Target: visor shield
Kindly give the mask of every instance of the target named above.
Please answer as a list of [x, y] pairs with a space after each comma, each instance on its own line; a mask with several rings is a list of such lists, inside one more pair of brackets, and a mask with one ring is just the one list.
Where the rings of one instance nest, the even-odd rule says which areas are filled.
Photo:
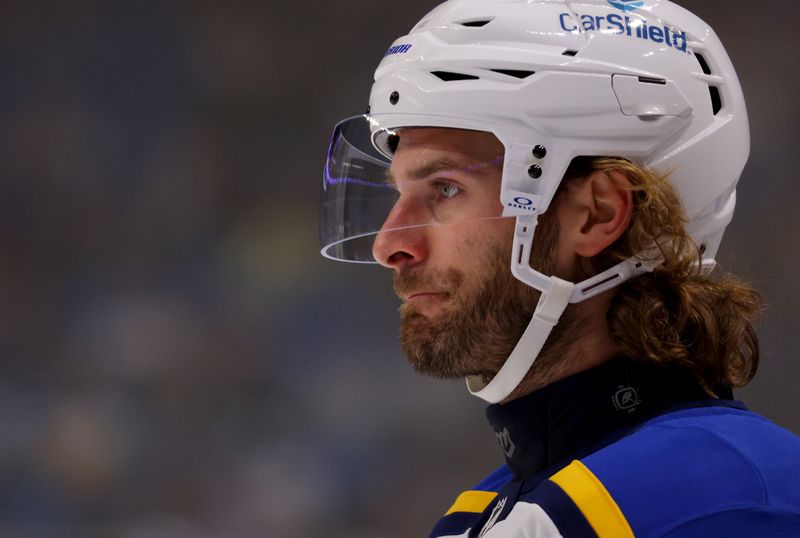
[[336, 126], [328, 150], [323, 176], [319, 231], [322, 255], [337, 260], [375, 264], [373, 246], [377, 236], [430, 226], [445, 226], [466, 220], [501, 219], [500, 183], [503, 161], [503, 147], [494, 136], [484, 132], [459, 130], [451, 136], [441, 128], [426, 135], [409, 135], [408, 150], [404, 147], [393, 168], [392, 158], [405, 129], [392, 130], [383, 128], [373, 117], [358, 116], [343, 121]]

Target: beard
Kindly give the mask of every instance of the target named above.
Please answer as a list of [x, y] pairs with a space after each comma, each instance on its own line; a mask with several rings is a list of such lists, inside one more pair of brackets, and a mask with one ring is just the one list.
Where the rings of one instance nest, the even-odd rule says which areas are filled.
[[[400, 309], [402, 322], [400, 332], [402, 348], [412, 366], [420, 373], [444, 379], [479, 375], [488, 380], [496, 374], [509, 356], [531, 320], [541, 295], [539, 291], [517, 280], [510, 271], [512, 238], [508, 237], [503, 242], [481, 247], [474, 244], [468, 245], [469, 259], [477, 263], [470, 273], [454, 268], [439, 270], [412, 268], [395, 275], [395, 293], [401, 295], [421, 289], [446, 290], [449, 298], [442, 313], [427, 318], [406, 302]], [[574, 307], [565, 311], [535, 362], [524, 383], [529, 388], [542, 385], [568, 367], [560, 358], [570, 338], [576, 336], [575, 328], [578, 323]], [[534, 241], [532, 266], [544, 274], [552, 275], [555, 270], [557, 227], [554, 219], [542, 219]]]

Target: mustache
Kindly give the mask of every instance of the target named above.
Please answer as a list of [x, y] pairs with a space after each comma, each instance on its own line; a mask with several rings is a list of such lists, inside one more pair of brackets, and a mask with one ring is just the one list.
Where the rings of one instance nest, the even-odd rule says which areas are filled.
[[421, 290], [427, 290], [441, 292], [452, 293], [463, 283], [464, 277], [463, 273], [455, 269], [449, 269], [444, 271], [434, 270], [426, 270], [414, 268], [402, 271], [395, 274], [393, 280], [393, 287], [395, 294], [400, 298]]

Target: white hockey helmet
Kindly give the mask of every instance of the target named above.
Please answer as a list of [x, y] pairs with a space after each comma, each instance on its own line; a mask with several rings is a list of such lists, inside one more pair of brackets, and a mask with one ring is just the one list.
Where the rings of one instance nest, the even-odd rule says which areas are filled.
[[[544, 293], [531, 326], [499, 374], [485, 389], [474, 379], [470, 390], [490, 401], [500, 401], [512, 391], [527, 370], [567, 302], [577, 302], [608, 289], [654, 266], [633, 258], [575, 286], [532, 269], [527, 265], [538, 214], [546, 211], [572, 159], [579, 156], [617, 156], [669, 174], [686, 211], [689, 232], [704, 253], [703, 264], [712, 265], [724, 230], [733, 215], [736, 184], [749, 154], [749, 130], [743, 94], [734, 69], [718, 37], [706, 23], [682, 7], [665, 0], [449, 0], [431, 11], [406, 35], [393, 42], [376, 71], [367, 114], [342, 121], [334, 130], [324, 174], [320, 232], [323, 256], [352, 261], [372, 262], [371, 246], [397, 198], [386, 179], [392, 156], [392, 134], [409, 127], [448, 127], [492, 132], [503, 144], [501, 194], [503, 217], [517, 218], [512, 265], [513, 275]], [[408, 225], [430, 225], [430, 220]]]

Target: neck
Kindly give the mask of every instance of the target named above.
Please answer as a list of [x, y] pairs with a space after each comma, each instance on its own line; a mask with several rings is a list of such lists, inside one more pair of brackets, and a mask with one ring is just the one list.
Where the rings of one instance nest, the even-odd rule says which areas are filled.
[[528, 478], [556, 465], [580, 458], [629, 432], [648, 419], [672, 409], [720, 403], [710, 399], [691, 372], [680, 367], [666, 367], [624, 357], [618, 357], [599, 366], [558, 381], [525, 397], [506, 404], [494, 404], [487, 407], [487, 415], [506, 456], [506, 460], [516, 479]]
[[615, 290], [609, 291], [577, 304], [570, 305], [565, 311], [527, 375], [519, 385], [503, 403], [520, 398], [564, 378], [599, 365], [621, 354], [621, 348], [610, 335], [606, 316]]

